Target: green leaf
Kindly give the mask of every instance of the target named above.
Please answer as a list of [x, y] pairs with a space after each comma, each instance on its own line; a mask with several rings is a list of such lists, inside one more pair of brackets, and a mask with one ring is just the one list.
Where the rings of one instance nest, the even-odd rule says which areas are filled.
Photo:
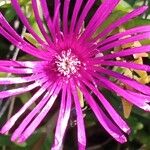
[[7, 73], [0, 72], [0, 77], [6, 77], [7, 75]]
[[126, 0], [124, 1], [132, 6], [134, 6], [135, 3], [139, 1], [137, 0]]
[[[138, 26], [146, 25], [150, 25], [150, 20], [148, 19], [143, 19], [139, 17], [137, 18], [136, 18], [132, 20], [131, 20], [124, 24], [124, 26], [127, 30], [128, 29]], [[145, 40], [141, 40], [141, 44], [143, 45], [147, 44], [150, 44], [150, 39], [143, 39]]]
[[50, 135], [45, 138], [45, 142], [43, 143], [42, 150], [46, 150], [50, 149], [51, 144], [52, 146], [53, 137], [54, 136]]
[[136, 138], [136, 135], [138, 131], [139, 130], [143, 129], [143, 125], [144, 127], [143, 123], [140, 122], [136, 117], [130, 116], [130, 119], [129, 117], [128, 122], [131, 128], [131, 132], [132, 131], [129, 138], [130, 140], [131, 141]]
[[150, 20], [148, 19], [136, 18], [134, 19], [130, 21], [129, 21], [124, 25], [126, 29], [132, 28], [137, 26], [144, 25], [149, 25], [150, 24]]
[[37, 47], [38, 45], [38, 41], [37, 43], [36, 39], [34, 39], [32, 35], [29, 33], [24, 33], [24, 35], [23, 35], [27, 41], [28, 41], [32, 44]]
[[21, 99], [21, 100], [24, 105], [31, 97], [31, 93], [28, 92], [28, 93], [23, 94], [18, 97]]
[[129, 6], [129, 3], [125, 2], [127, 1], [121, 0], [119, 4], [117, 5], [116, 10], [120, 10], [125, 12], [129, 12], [133, 10], [133, 9], [130, 4]]
[[6, 8], [11, 7], [11, 3], [10, 0], [1, 0], [0, 3], [0, 8]]
[[108, 24], [109, 25], [116, 20], [125, 14], [127, 13], [119, 10], [116, 11], [114, 11], [110, 16], [100, 27], [96, 32], [96, 35], [100, 33], [102, 31], [107, 28]]
[[119, 96], [118, 96], [113, 92], [111, 92], [105, 89], [102, 89], [102, 92], [105, 97], [116, 109], [116, 110], [120, 110], [121, 106], [120, 108], [121, 104], [121, 100]]
[[10, 22], [15, 18], [16, 14], [15, 10], [12, 8], [10, 8], [6, 10], [5, 15], [6, 18], [8, 22]]
[[12, 143], [10, 140], [10, 136], [5, 135], [1, 135], [0, 138], [0, 146], [6, 145], [5, 146], [13, 144]]
[[136, 137], [139, 141], [145, 145], [145, 149], [143, 150], [149, 150], [150, 146], [150, 137], [148, 133], [149, 132], [147, 132], [143, 130], [144, 131], [140, 132], [139, 133]]

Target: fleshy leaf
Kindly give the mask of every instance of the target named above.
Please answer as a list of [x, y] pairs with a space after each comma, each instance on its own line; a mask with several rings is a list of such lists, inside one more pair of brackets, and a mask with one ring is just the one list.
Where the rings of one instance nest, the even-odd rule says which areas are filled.
[[32, 35], [29, 33], [24, 33], [24, 35], [23, 35], [27, 41], [28, 41], [35, 46], [38, 47], [40, 46], [36, 40], [37, 39], [34, 39]]
[[124, 116], [126, 119], [129, 118], [129, 117], [131, 113], [132, 107], [133, 105], [127, 101], [123, 99], [122, 100], [123, 110]]
[[83, 94], [79, 88], [77, 86], [78, 95], [80, 102], [81, 109], [83, 106], [84, 108], [84, 103]]

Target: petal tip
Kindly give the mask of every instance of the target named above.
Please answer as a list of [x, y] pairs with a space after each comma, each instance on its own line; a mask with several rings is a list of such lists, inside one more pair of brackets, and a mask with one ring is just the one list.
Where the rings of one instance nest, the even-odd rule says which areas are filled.
[[85, 150], [86, 148], [86, 144], [84, 144], [78, 143], [79, 150]]
[[1, 131], [0, 129], [0, 134], [6, 134], [9, 130], [5, 125], [4, 127], [2, 127]]
[[11, 140], [13, 142], [15, 142], [17, 138], [16, 137], [12, 135]]
[[147, 10], [149, 7], [145, 5], [144, 7], [143, 5], [143, 9]]
[[147, 103], [146, 102], [142, 108], [141, 106], [142, 109], [148, 112], [150, 112], [150, 105]]
[[117, 139], [117, 141], [121, 143], [122, 144], [126, 142], [127, 142], [127, 138], [123, 135], [121, 137], [120, 135]]
[[16, 134], [16, 132], [14, 132], [11, 137], [11, 141], [12, 141], [16, 142], [18, 138], [19, 134]]
[[129, 135], [131, 131], [132, 130], [128, 127], [124, 127], [123, 129], [122, 127], [122, 131], [123, 131]]
[[1, 134], [5, 134], [11, 129], [14, 124], [14, 120], [12, 121], [11, 119], [7, 121], [4, 125], [0, 131]]
[[26, 138], [22, 135], [19, 137], [13, 135], [11, 138], [12, 143], [13, 142], [17, 142], [16, 143], [20, 144], [24, 143], [25, 139]]

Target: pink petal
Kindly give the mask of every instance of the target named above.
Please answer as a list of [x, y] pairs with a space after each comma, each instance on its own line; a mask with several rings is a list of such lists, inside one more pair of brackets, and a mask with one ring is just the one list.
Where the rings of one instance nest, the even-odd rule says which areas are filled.
[[112, 11], [116, 6], [119, 2], [119, 0], [112, 0], [110, 1], [104, 1], [97, 10], [95, 14], [94, 15], [85, 29], [84, 33], [81, 36], [80, 40], [82, 39], [86, 39], [87, 41], [88, 37], [91, 37], [91, 35], [93, 35], [97, 28], [100, 27], [100, 26], [110, 14]]
[[84, 80], [85, 81], [83, 81], [85, 85], [91, 89], [98, 98], [103, 106], [109, 114], [113, 120], [120, 128], [122, 130], [126, 133], [129, 133], [130, 131], [130, 129], [126, 123], [119, 115], [115, 110], [105, 98], [98, 90], [97, 88], [96, 88], [90, 83]]
[[137, 27], [127, 30], [126, 30], [122, 32], [111, 36], [106, 39], [102, 40], [104, 41], [99, 42], [99, 44], [97, 45], [101, 46], [106, 44], [109, 43], [113, 42], [122, 38], [125, 38], [128, 34], [130, 36], [134, 36], [136, 32], [136, 35], [139, 34], [146, 32], [150, 32], [150, 25], [144, 25], [146, 26], [141, 26]]
[[30, 25], [27, 19], [23, 13], [18, 2], [18, 0], [11, 0], [11, 4], [12, 4], [16, 12], [20, 19], [26, 27], [27, 29], [33, 36], [40, 44], [45, 44], [45, 43], [35, 32]]
[[106, 66], [106, 65], [109, 66], [117, 66], [126, 68], [138, 70], [142, 70], [145, 71], [150, 72], [150, 66], [149, 65], [139, 64], [134, 63], [130, 62], [115, 61], [103, 61], [99, 64]]
[[119, 95], [123, 97], [131, 103], [140, 108], [146, 111], [150, 111], [150, 105], [146, 102], [148, 102], [147, 99], [144, 99], [140, 97], [136, 97], [130, 94], [123, 89], [113, 83], [107, 79], [106, 79], [103, 77], [99, 77], [99, 81], [103, 83], [105, 85], [106, 85], [107, 88], [114, 91]]
[[21, 83], [25, 83], [33, 81], [35, 81], [36, 77], [34, 76], [30, 76], [26, 77], [15, 77], [11, 78], [11, 77], [0, 78], [0, 85], [9, 84], [14, 84]]
[[140, 83], [135, 80], [121, 74], [107, 69], [100, 67], [102, 68], [95, 67], [94, 69], [98, 72], [104, 74], [106, 74], [110, 76], [114, 77], [124, 83], [139, 91], [140, 92], [144, 93], [145, 94], [150, 95], [150, 87], [147, 86]]
[[20, 68], [22, 69], [18, 68], [4, 67], [0, 66], [0, 70], [1, 72], [5, 72], [17, 74], [32, 74], [33, 73], [33, 69], [27, 68], [24, 69]]
[[[49, 100], [40, 112], [28, 127], [26, 128], [18, 139], [17, 142], [20, 143], [24, 142], [35, 130], [37, 127], [41, 122], [47, 114], [53, 105], [53, 104], [55, 101], [61, 89], [61, 85], [63, 85], [61, 84], [58, 86], [57, 86], [54, 92], [51, 96]], [[14, 140], [14, 138], [11, 139]], [[39, 109], [38, 110], [39, 112]]]
[[68, 14], [70, 2], [70, 0], [64, 0], [64, 4], [63, 13], [63, 32], [65, 36], [68, 32]]
[[52, 43], [51, 39], [50, 41], [50, 36], [47, 35], [49, 34], [45, 31], [42, 20], [41, 20], [37, 5], [37, 0], [32, 0], [32, 7], [34, 12], [35, 18], [41, 32], [49, 45], [53, 44]]
[[15, 67], [24, 67], [33, 68], [37, 65], [43, 62], [41, 61], [17, 61], [9, 60], [11, 61], [4, 60], [0, 60], [0, 62], [1, 66], [10, 67], [10, 66]]
[[[86, 89], [82, 87], [82, 91], [86, 99], [86, 100], [90, 106], [92, 110], [101, 124], [108, 133], [116, 140], [121, 143], [127, 142], [127, 140], [123, 133], [120, 131], [119, 127], [121, 128], [122, 126], [117, 127], [105, 114], [102, 110], [96, 103], [93, 98]], [[115, 117], [114, 120], [116, 119]], [[106, 109], [108, 109], [107, 107]]]
[[136, 97], [141, 97], [139, 98], [144, 99], [145, 102], [149, 103], [150, 101], [150, 96], [139, 93], [127, 90], [126, 89], [127, 92]]
[[73, 14], [71, 20], [70, 29], [70, 33], [72, 33], [75, 27], [76, 21], [80, 8], [83, 1], [84, 0], [76, 0], [75, 6], [74, 7]]
[[[45, 51], [45, 52], [41, 50], [40, 51], [34, 47], [32, 46], [28, 43], [23, 40], [20, 36], [13, 34], [13, 36], [11, 36], [11, 34], [6, 31], [0, 26], [0, 34], [1, 34], [6, 38], [14, 45], [25, 52], [27, 52], [27, 53], [32, 55], [38, 58], [45, 59], [43, 60], [48, 60], [48, 58], [52, 58], [51, 57], [49, 53]], [[16, 37], [13, 37], [14, 36]]]
[[10, 130], [18, 119], [29, 107], [30, 106], [45, 92], [45, 88], [39, 88], [41, 89], [37, 91], [30, 100], [27, 101], [24, 105], [16, 114], [11, 117], [3, 127], [1, 130], [2, 135], [3, 134]]
[[[11, 140], [13, 141], [17, 141], [17, 140], [21, 135], [24, 130], [36, 115], [37, 114], [39, 113], [41, 109], [42, 109], [49, 99], [50, 97], [53, 93], [56, 87], [58, 82], [56, 82], [56, 84], [55, 82], [52, 86], [51, 83], [46, 83], [44, 86], [44, 88], [49, 88], [47, 90], [49, 91], [47, 92], [46, 92], [44, 96], [40, 102], [36, 106], [26, 117], [15, 131], [12, 136]], [[25, 104], [27, 105], [23, 107], [25, 107], [29, 104]], [[23, 108], [22, 108], [23, 110], [25, 109]]]
[[78, 145], [79, 149], [85, 149], [86, 145], [86, 139], [85, 130], [83, 116], [81, 107], [79, 101], [76, 84], [72, 81], [71, 84], [71, 90], [73, 97], [76, 110], [77, 120], [78, 140]]
[[52, 23], [52, 19], [49, 13], [49, 11], [46, 0], [41, 0], [40, 2], [43, 12], [44, 17], [46, 21], [48, 28], [52, 37], [55, 42], [56, 38], [55, 40], [56, 37], [55, 32], [53, 31], [55, 31], [54, 27]]
[[60, 17], [60, 8], [61, 4], [60, 0], [55, 0], [54, 7], [54, 13], [55, 11], [53, 18], [53, 25], [55, 26], [56, 32], [58, 39], [61, 39], [61, 29], [60, 25], [61, 27], [60, 22], [61, 18]]
[[[150, 38], [150, 32], [145, 32], [147, 33], [142, 33], [138, 35], [138, 34], [131, 37], [126, 38], [117, 40], [117, 41], [112, 42], [114, 43], [107, 44], [97, 49], [101, 52], [106, 51], [112, 48], [125, 44], [133, 42], [142, 40], [148, 38]], [[99, 46], [100, 42], [99, 44], [96, 46]]]
[[60, 26], [60, 4], [61, 6], [60, 2], [55, 6], [57, 6], [54, 14], [53, 21], [53, 25], [55, 28], [56, 33], [58, 41], [59, 40], [61, 40], [61, 35], [60, 31], [61, 33]]
[[42, 98], [40, 102], [31, 112], [30, 114], [29, 112], [29, 114], [23, 121], [15, 131], [12, 135], [11, 140], [12, 141], [20, 143], [24, 142], [25, 141], [21, 141], [20, 138], [20, 137], [27, 126], [29, 124], [36, 114], [38, 114], [40, 111], [41, 110], [40, 107], [42, 108], [45, 103], [46, 105], [46, 103], [50, 97], [49, 92], [48, 92], [46, 93], [45, 94], [43, 98]]
[[107, 56], [107, 54], [101, 57], [99, 57], [99, 59], [104, 60], [113, 59], [114, 58], [127, 56], [139, 53], [150, 52], [150, 45], [144, 45], [146, 46], [142, 46], [133, 48], [126, 49], [122, 51], [116, 52], [112, 54], [108, 54]]
[[63, 87], [62, 95], [62, 99], [60, 108], [59, 115], [56, 128], [54, 140], [54, 144], [52, 148], [52, 150], [56, 150], [60, 149], [62, 145], [63, 139], [65, 132], [65, 131], [67, 127], [68, 121], [70, 116], [71, 106], [71, 100], [72, 102], [71, 96], [70, 89], [68, 89], [68, 88], [65, 84], [64, 86], [66, 87]]
[[88, 0], [84, 8], [83, 7], [83, 11], [82, 11], [76, 26], [75, 28], [77, 28], [75, 30], [77, 34], [82, 26], [83, 22], [89, 11], [92, 7], [95, 1], [96, 0]]
[[8, 97], [17, 95], [30, 91], [39, 86], [39, 84], [38, 83], [35, 83], [31, 84], [27, 86], [19, 88], [9, 90], [3, 91], [0, 92], [0, 97], [1, 99], [6, 98]]
[[145, 6], [141, 6], [143, 7], [140, 7], [127, 14], [116, 21], [112, 23], [102, 32], [96, 37], [96, 41], [97, 40], [100, 38], [102, 38], [112, 31], [119, 26], [123, 24], [131, 19], [134, 19], [132, 18], [136, 17], [141, 14], [145, 11], [147, 11], [145, 10], [149, 7]]

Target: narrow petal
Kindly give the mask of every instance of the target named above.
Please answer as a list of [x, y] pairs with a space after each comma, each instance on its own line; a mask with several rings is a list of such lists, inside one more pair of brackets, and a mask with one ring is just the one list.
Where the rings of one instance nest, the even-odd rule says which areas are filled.
[[36, 79], [36, 76], [30, 76], [26, 77], [12, 77], [14, 78], [10, 77], [0, 78], [0, 85], [5, 85], [8, 84], [6, 85], [12, 84], [23, 83], [27, 83], [33, 81], [37, 80]]
[[106, 85], [107, 88], [114, 91], [119, 95], [123, 97], [131, 103], [140, 108], [146, 111], [150, 111], [150, 105], [147, 103], [147, 99], [144, 99], [140, 97], [136, 97], [127, 92], [123, 89], [113, 83], [107, 79], [103, 78], [104, 77], [99, 77], [99, 81], [103, 83], [105, 85]]
[[[20, 141], [19, 142], [18, 137], [19, 139], [22, 133], [25, 129], [25, 128], [27, 125], [31, 120], [32, 118], [33, 120], [33, 112], [36, 114], [40, 112], [40, 109], [36, 109], [39, 108], [37, 106], [40, 106], [38, 105], [40, 104], [41, 108], [43, 106], [42, 103], [45, 104], [46, 104], [46, 103], [50, 97], [48, 91], [41, 100], [39, 104], [35, 107], [31, 112], [30, 114], [32, 115], [30, 120], [25, 119], [28, 117], [26, 117], [17, 129], [16, 129], [11, 138], [11, 141], [18, 142], [19, 143], [24, 141]], [[24, 128], [20, 128], [21, 124], [23, 127]], [[25, 123], [25, 125], [22, 125], [22, 123]]]
[[[142, 40], [148, 38], [150, 38], [150, 32], [145, 32], [147, 33], [143, 33], [138, 35], [138, 34], [131, 37], [120, 39], [109, 44], [107, 44], [103, 46], [98, 48], [99, 51], [101, 52], [106, 51], [112, 48], [123, 45], [124, 44], [130, 43], [133, 42]], [[97, 48], [99, 45], [98, 43]]]
[[82, 0], [76, 0], [76, 2], [74, 8], [72, 17], [70, 27], [70, 33], [72, 33], [74, 29], [76, 22], [77, 17], [82, 3], [84, 1]]
[[[89, 11], [92, 7], [95, 1], [96, 0], [88, 0], [84, 8], [83, 9], [82, 13], [81, 14], [77, 23], [76, 28], [75, 26], [76, 30], [75, 28], [76, 33], [78, 33], [82, 26], [83, 22], [87, 15]], [[68, 0], [66, 0], [66, 1], [67, 1]]]
[[11, 117], [3, 127], [1, 130], [2, 135], [3, 134], [7, 132], [12, 128], [15, 123], [19, 118], [29, 107], [30, 106], [45, 92], [45, 88], [39, 88], [41, 89], [37, 91], [29, 101], [28, 99], [28, 103], [27, 101], [22, 108], [14, 115]]
[[17, 95], [30, 91], [39, 86], [39, 84], [38, 83], [35, 83], [31, 84], [27, 86], [19, 88], [9, 90], [3, 91], [0, 92], [0, 97], [1, 99], [6, 98], [8, 97]]
[[[38, 54], [39, 52], [39, 55], [43, 55], [41, 54], [45, 55], [43, 54], [48, 52], [46, 51], [43, 52], [45, 53], [42, 53], [44, 48], [47, 50], [46, 44], [45, 46], [44, 44], [40, 46], [43, 47], [42, 51], [36, 48], [32, 45], [26, 41], [20, 36], [18, 34], [9, 24], [5, 18], [2, 14], [1, 12], [0, 15], [0, 30], [1, 28], [0, 32], [1, 31], [0, 33], [11, 42], [10, 39], [11, 36], [13, 40], [14, 38], [17, 42], [18, 40], [18, 45], [15, 46], [21, 46], [21, 48], [19, 47], [21, 49], [30, 54], [34, 56], [33, 54]], [[53, 52], [53, 50], [49, 45], [48, 49], [52, 50]], [[45, 56], [46, 58], [46, 55]], [[50, 58], [50, 55], [49, 56]]]
[[145, 102], [149, 103], [150, 101], [150, 96], [139, 93], [127, 90], [126, 89], [127, 92], [136, 97], [141, 97], [139, 98], [144, 99]]
[[[119, 123], [118, 125], [119, 127], [116, 126], [105, 114], [102, 110], [96, 103], [93, 98], [88, 92], [85, 87], [84, 89], [82, 85], [82, 91], [86, 99], [86, 100], [94, 113], [96, 116], [100, 123], [109, 134], [116, 140], [121, 143], [123, 143], [127, 141], [127, 140], [124, 134], [120, 131], [119, 126], [121, 129], [124, 125], [122, 123], [121, 127]], [[106, 109], [108, 109], [107, 107]], [[114, 119], [116, 119], [115, 117]]]
[[40, 44], [45, 44], [45, 43], [35, 32], [30, 25], [27, 19], [23, 13], [20, 7], [18, 0], [11, 0], [11, 4], [12, 4], [16, 12], [20, 19], [26, 27], [27, 29], [33, 36]]
[[10, 25], [0, 11], [0, 27], [4, 29], [12, 36], [17, 40], [20, 41], [20, 39], [23, 40], [21, 37], [21, 36], [18, 35], [18, 34]]
[[138, 47], [126, 49], [122, 51], [116, 52], [112, 54], [108, 54], [107, 56], [107, 54], [101, 57], [99, 57], [99, 59], [104, 60], [113, 59], [114, 58], [127, 56], [140, 53], [149, 52], [150, 52], [150, 45], [146, 45], [144, 46]]
[[67, 35], [68, 31], [68, 14], [69, 10], [70, 0], [64, 0], [64, 4], [63, 13], [63, 29], [64, 35]]
[[143, 13], [143, 12], [147, 10], [148, 7], [147, 6], [143, 6], [141, 7], [140, 7], [127, 14], [116, 21], [112, 23], [110, 24], [112, 25], [110, 25], [102, 32], [96, 37], [96, 41], [97, 40], [100, 38], [102, 38], [112, 31], [119, 26], [123, 24], [131, 19], [132, 19], [138, 16]]
[[33, 68], [37, 65], [43, 62], [41, 61], [17, 61], [9, 60], [11, 61], [5, 60], [0, 60], [0, 64], [1, 66], [10, 67], [10, 66], [15, 67], [24, 67]]
[[62, 99], [60, 109], [59, 115], [56, 127], [55, 135], [54, 140], [54, 144], [52, 148], [52, 150], [57, 150], [61, 148], [63, 141], [64, 133], [65, 135], [65, 130], [66, 130], [69, 118], [71, 109], [71, 99], [72, 101], [71, 96], [70, 89], [68, 89], [68, 88], [65, 84], [65, 87], [63, 87], [62, 95]]
[[73, 97], [76, 111], [77, 119], [77, 128], [78, 132], [77, 130], [78, 134], [78, 145], [79, 149], [84, 150], [86, 146], [86, 139], [85, 130], [83, 117], [82, 110], [80, 104], [76, 87], [74, 82], [72, 80], [71, 85], [71, 89], [73, 90], [71, 90]]
[[56, 35], [55, 37], [54, 27], [52, 23], [52, 19], [49, 13], [49, 11], [46, 0], [42, 0], [40, 1], [43, 12], [44, 17], [46, 21], [48, 28], [54, 41], [55, 41]]
[[62, 3], [62, 2], [59, 1], [61, 0], [55, 0], [54, 6], [54, 10], [55, 14], [54, 12], [53, 23], [54, 27], [55, 25], [56, 32], [58, 36], [57, 36], [60, 40], [61, 36], [61, 34], [60, 23], [61, 25], [60, 20], [61, 20], [60, 15], [60, 7]]
[[43, 23], [40, 17], [39, 12], [37, 5], [37, 0], [32, 0], [32, 7], [34, 12], [35, 18], [41, 32], [49, 45], [53, 44], [52, 43], [51, 39], [50, 41], [50, 36], [48, 36], [48, 34], [45, 30], [43, 24]]
[[127, 30], [126, 30], [123, 32], [121, 32], [117, 34], [111, 36], [106, 39], [102, 40], [104, 41], [99, 42], [98, 46], [99, 45], [100, 46], [105, 45], [109, 43], [110, 45], [110, 43], [120, 39], [122, 38], [122, 39], [126, 37], [127, 36], [134, 36], [136, 33], [136, 35], [139, 34], [146, 32], [150, 32], [150, 25], [146, 25], [137, 27]]
[[83, 83], [94, 92], [95, 95], [97, 96], [101, 103], [109, 114], [113, 120], [120, 128], [120, 129], [126, 133], [129, 133], [130, 131], [130, 129], [126, 123], [119, 115], [111, 105], [105, 98], [98, 90], [97, 88], [96, 88], [90, 83], [84, 80], [83, 79]]
[[[32, 120], [41, 110], [48, 101], [49, 99], [52, 95], [55, 90], [56, 86], [57, 86], [58, 82], [55, 83], [51, 86], [50, 87], [51, 83], [48, 83], [44, 86], [47, 86], [44, 88], [49, 88], [46, 90], [48, 90], [42, 99], [30, 113], [26, 117], [15, 131], [12, 136], [11, 140], [13, 141], [17, 141], [19, 137], [20, 137], [22, 133]], [[32, 101], [28, 102], [28, 104], [27, 104], [20, 110], [21, 112], [21, 114], [34, 99], [33, 97]]]
[[59, 41], [61, 39], [61, 35], [60, 24], [60, 7], [61, 3], [59, 2], [56, 8], [53, 19], [53, 26], [55, 27], [56, 35]]
[[[47, 61], [49, 56], [51, 59], [51, 56], [45, 51], [41, 51], [32, 46], [26, 42], [20, 37], [17, 35], [18, 37], [15, 36], [15, 38], [10, 34], [7, 32], [0, 26], [0, 34], [2, 35], [7, 39], [14, 45], [25, 52], [27, 52], [27, 53], [32, 55], [38, 58], [44, 59], [44, 61], [47, 57]], [[48, 58], [47, 56], [45, 55], [48, 55]]]
[[101, 72], [100, 73], [108, 75], [114, 77], [124, 83], [130, 86], [136, 90], [138, 90], [138, 91], [148, 95], [150, 95], [150, 87], [147, 86], [140, 83], [135, 80], [121, 74], [107, 69], [101, 67], [101, 68], [96, 67], [94, 68], [97, 72]]
[[97, 28], [100, 27], [100, 26], [110, 14], [112, 11], [116, 6], [119, 2], [119, 0], [112, 0], [110, 1], [106, 0], [108, 1], [103, 1], [103, 2], [97, 10], [95, 14], [94, 15], [85, 29], [84, 33], [82, 34], [81, 39], [87, 38], [86, 39], [88, 38], [86, 37], [91, 37], [91, 35], [93, 35]]
[[61, 85], [63, 84], [61, 84], [57, 87], [56, 88], [54, 92], [47, 103], [46, 104], [40, 112], [28, 127], [26, 128], [18, 139], [17, 142], [20, 143], [24, 142], [35, 130], [37, 127], [41, 122], [47, 114], [53, 105], [61, 89]]
[[3, 72], [11, 73], [18, 74], [32, 74], [33, 73], [33, 69], [27, 68], [20, 68], [22, 69], [18, 68], [5, 67], [1, 67], [0, 65], [0, 71]]
[[99, 64], [103, 65], [112, 66], [117, 66], [126, 68], [138, 70], [142, 70], [148, 72], [150, 72], [150, 66], [149, 65], [139, 64], [134, 63], [130, 62], [126, 62], [116, 61], [103, 61]]

